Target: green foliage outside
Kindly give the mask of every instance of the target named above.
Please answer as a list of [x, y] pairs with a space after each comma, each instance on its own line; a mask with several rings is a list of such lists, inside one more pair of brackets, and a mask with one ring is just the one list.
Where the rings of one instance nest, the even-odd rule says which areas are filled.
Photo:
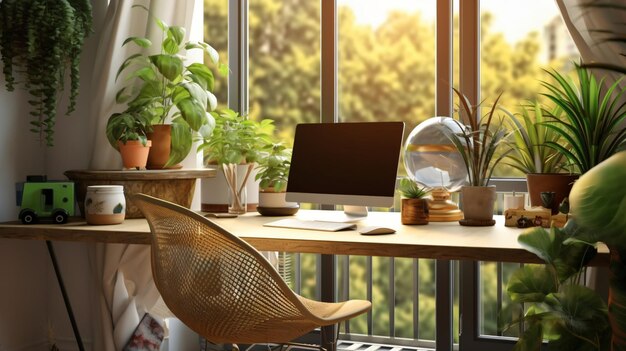
[[[341, 121], [405, 121], [407, 134], [419, 123], [435, 115], [435, 23], [419, 13], [392, 12], [378, 28], [358, 23], [351, 9], [339, 6], [339, 66], [339, 117]], [[319, 122], [320, 115], [320, 2], [304, 0], [251, 0], [249, 4], [249, 116], [255, 120], [269, 118], [275, 121], [278, 134], [287, 144], [291, 144], [296, 123]], [[500, 104], [513, 112], [521, 111], [520, 104], [537, 99], [541, 89], [540, 80], [550, 80], [542, 68], [550, 67], [566, 74], [572, 69], [571, 58], [562, 58], [546, 64], [539, 62], [540, 34], [532, 33], [513, 45], [508, 43], [503, 34], [491, 31], [492, 15], [484, 12], [481, 17], [481, 96], [491, 102], [502, 92]], [[373, 335], [389, 335], [388, 301], [395, 298], [395, 337], [413, 338], [413, 259], [395, 258], [395, 297], [390, 297], [388, 292], [390, 259], [375, 256], [372, 260], [373, 280]], [[433, 260], [419, 260], [419, 338], [433, 340], [435, 336], [435, 281]], [[205, 40], [218, 50], [223, 62], [227, 62], [227, 0], [205, 0]], [[484, 318], [480, 331], [491, 334], [497, 334], [497, 271], [495, 263], [481, 264], [482, 288], [481, 306]], [[349, 265], [350, 285], [349, 298], [366, 298], [366, 257], [351, 257]], [[302, 254], [302, 295], [315, 298], [315, 255]], [[227, 81], [225, 77], [216, 77], [215, 92], [220, 106], [227, 104]], [[351, 320], [351, 333], [367, 333], [367, 318], [362, 316]], [[517, 175], [511, 167], [501, 164], [493, 176]], [[502, 273], [505, 283], [517, 265], [505, 264]], [[455, 56], [454, 79], [458, 83], [458, 56]], [[454, 19], [454, 36], [458, 39], [458, 18]], [[454, 40], [453, 51], [458, 52], [458, 40]], [[508, 300], [504, 293], [501, 297], [506, 307]], [[506, 335], [516, 335], [516, 331], [509, 331]]]

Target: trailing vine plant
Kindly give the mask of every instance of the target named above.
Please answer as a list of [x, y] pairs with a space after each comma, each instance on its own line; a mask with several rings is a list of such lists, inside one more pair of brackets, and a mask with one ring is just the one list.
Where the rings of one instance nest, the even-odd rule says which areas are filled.
[[57, 112], [58, 97], [63, 90], [66, 71], [69, 67], [70, 84], [67, 115], [74, 111], [79, 87], [79, 62], [84, 40], [91, 32], [92, 20], [91, 4], [89, 0], [1, 0], [0, 5], [0, 55], [2, 56], [3, 68], [7, 91], [12, 91], [18, 86], [23, 86], [29, 93], [31, 97], [28, 102], [31, 106], [31, 131], [39, 134], [49, 147], [53, 145], [54, 128]]

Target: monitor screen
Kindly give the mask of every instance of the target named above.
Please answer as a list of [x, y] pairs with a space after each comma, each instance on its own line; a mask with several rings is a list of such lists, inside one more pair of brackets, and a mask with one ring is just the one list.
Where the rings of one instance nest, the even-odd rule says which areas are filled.
[[392, 207], [398, 166], [403, 137], [404, 122], [368, 122], [366, 123], [334, 123], [298, 124], [296, 130], [291, 165], [287, 186], [287, 201], [342, 205]]

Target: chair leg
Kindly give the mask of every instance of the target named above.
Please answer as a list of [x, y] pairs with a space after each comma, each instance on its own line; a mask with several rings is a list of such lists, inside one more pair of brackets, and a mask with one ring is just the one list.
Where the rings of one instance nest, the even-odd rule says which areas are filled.
[[[320, 328], [321, 337], [322, 345], [326, 345], [330, 346], [328, 351], [336, 351], [337, 343], [339, 335], [340, 328], [340, 324], [336, 324], [335, 326], [334, 324], [335, 333], [331, 333], [335, 335], [328, 336], [329, 333], [326, 331], [329, 329], [334, 329], [332, 328]], [[327, 351], [324, 347], [320, 347], [321, 350]]]

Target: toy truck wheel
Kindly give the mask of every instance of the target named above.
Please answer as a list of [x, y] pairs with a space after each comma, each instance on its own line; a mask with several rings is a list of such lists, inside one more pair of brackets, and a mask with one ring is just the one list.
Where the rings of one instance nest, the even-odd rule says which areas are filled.
[[68, 215], [66, 211], [64, 210], [57, 210], [53, 212], [53, 218], [54, 222], [58, 224], [62, 224], [66, 223], [68, 219]]
[[19, 217], [23, 224], [32, 224], [37, 222], [37, 216], [34, 211], [30, 210], [22, 210]]

